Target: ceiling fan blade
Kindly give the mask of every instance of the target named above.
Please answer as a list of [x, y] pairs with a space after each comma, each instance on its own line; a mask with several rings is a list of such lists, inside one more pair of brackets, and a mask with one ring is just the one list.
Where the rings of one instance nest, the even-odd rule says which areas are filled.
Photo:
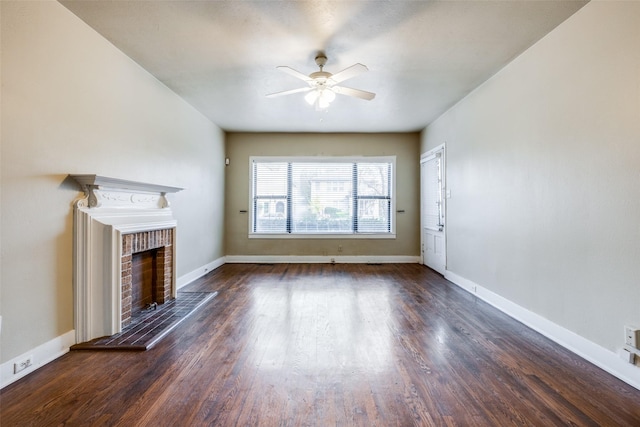
[[366, 100], [371, 100], [375, 98], [376, 94], [371, 92], [340, 86], [334, 86], [330, 89], [339, 94], [355, 97]]
[[266, 97], [271, 98], [281, 96], [298, 93], [303, 92], [307, 92], [313, 89], [310, 87], [303, 87], [305, 88], [300, 88], [284, 91], [268, 94], [267, 93]]
[[335, 83], [339, 83], [368, 71], [368, 69], [364, 64], [357, 63], [347, 68], [332, 75], [331, 78]]
[[278, 66], [276, 68], [292, 76], [307, 82], [312, 81], [312, 79], [308, 76], [302, 73], [287, 66]]

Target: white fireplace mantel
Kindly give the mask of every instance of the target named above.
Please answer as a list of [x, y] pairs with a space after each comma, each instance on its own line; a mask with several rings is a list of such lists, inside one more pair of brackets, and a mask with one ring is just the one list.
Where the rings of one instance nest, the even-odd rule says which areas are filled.
[[[137, 182], [94, 175], [68, 175], [78, 182], [85, 194], [74, 203], [74, 288], [76, 343], [85, 342], [99, 337], [112, 335], [121, 331], [121, 302], [122, 274], [121, 263], [123, 234], [134, 233], [164, 229], [172, 229], [174, 243], [177, 229], [177, 222], [174, 218], [166, 194], [179, 192], [182, 188]], [[172, 288], [175, 297], [175, 261], [176, 257], [174, 252], [173, 261], [173, 270], [174, 274]]]
[[136, 205], [140, 206], [149, 205], [154, 205], [159, 208], [169, 207], [169, 203], [166, 197], [166, 193], [174, 193], [183, 190], [183, 188], [152, 184], [113, 178], [96, 175], [86, 175], [68, 175], [72, 178], [79, 184], [85, 193], [87, 206], [91, 208], [107, 205], [111, 207], [119, 207], [131, 205]]

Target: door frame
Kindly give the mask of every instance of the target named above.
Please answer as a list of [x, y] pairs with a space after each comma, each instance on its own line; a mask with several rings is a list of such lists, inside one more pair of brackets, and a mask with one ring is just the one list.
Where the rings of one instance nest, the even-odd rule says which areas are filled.
[[421, 248], [420, 258], [421, 264], [425, 265], [424, 221], [423, 202], [423, 163], [429, 160], [439, 152], [441, 152], [442, 181], [441, 185], [442, 189], [442, 213], [444, 221], [443, 231], [445, 246], [444, 254], [445, 264], [445, 271], [447, 267], [448, 252], [447, 231], [447, 200], [449, 197], [449, 192], [446, 185], [446, 173], [447, 169], [446, 164], [446, 140], [445, 142], [421, 154], [420, 159], [420, 250]]

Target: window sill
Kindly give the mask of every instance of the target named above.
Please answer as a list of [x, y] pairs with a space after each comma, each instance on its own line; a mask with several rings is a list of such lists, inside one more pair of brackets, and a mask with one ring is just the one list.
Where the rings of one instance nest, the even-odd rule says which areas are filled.
[[257, 233], [253, 234], [249, 234], [248, 239], [396, 239], [396, 233], [386, 233], [382, 234], [370, 233], [359, 233], [355, 234], [351, 233], [338, 234], [329, 234], [309, 233], [305, 234], [301, 233], [291, 234], [261, 234]]

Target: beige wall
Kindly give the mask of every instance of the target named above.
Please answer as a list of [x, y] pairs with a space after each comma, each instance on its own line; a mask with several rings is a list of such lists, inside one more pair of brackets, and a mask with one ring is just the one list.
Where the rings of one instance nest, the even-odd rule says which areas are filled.
[[[419, 133], [403, 134], [268, 134], [232, 133], [227, 135], [226, 151], [231, 163], [226, 169], [225, 228], [225, 251], [227, 255], [246, 255], [345, 256], [419, 256], [419, 250], [419, 191]], [[353, 156], [357, 155], [370, 156], [396, 155], [396, 179], [397, 199], [396, 210], [406, 210], [397, 214], [396, 239], [288, 239], [248, 239], [249, 216], [239, 211], [249, 209], [249, 156]], [[344, 249], [338, 253], [339, 244]]]
[[183, 192], [169, 196], [178, 221], [177, 274], [182, 276], [224, 255], [222, 246], [224, 158], [224, 136], [218, 128], [82, 22], [57, 2], [17, 2], [1, 1], [2, 80], [1, 215], [2, 251], [0, 313], [2, 317], [1, 360], [5, 361], [57, 337], [73, 329], [72, 248], [72, 201], [82, 194], [64, 178], [71, 173], [93, 173], [106, 176], [187, 188]]
[[640, 2], [591, 2], [423, 131], [421, 153], [445, 141], [447, 152], [447, 181], [451, 194], [447, 209], [448, 269], [609, 350], [615, 351], [623, 345], [623, 325], [640, 323]]

